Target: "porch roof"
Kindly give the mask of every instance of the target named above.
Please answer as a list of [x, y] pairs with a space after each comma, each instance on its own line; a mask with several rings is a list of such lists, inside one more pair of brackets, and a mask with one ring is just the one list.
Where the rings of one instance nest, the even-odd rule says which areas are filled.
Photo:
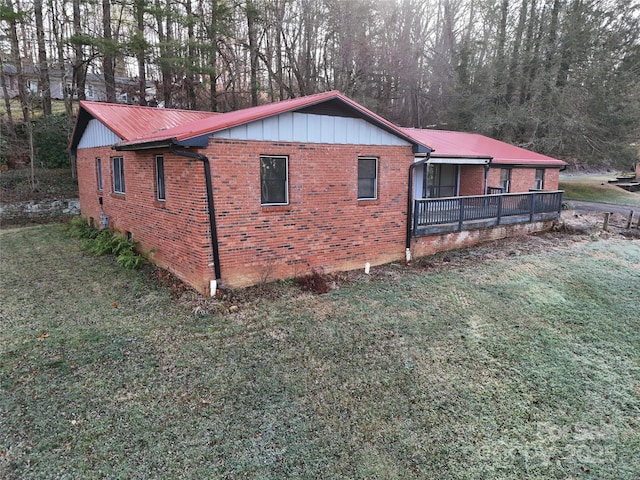
[[479, 134], [441, 130], [406, 128], [402, 128], [406, 133], [422, 143], [433, 149], [431, 157], [436, 158], [455, 158], [460, 159], [467, 158], [472, 159], [489, 158], [491, 164], [534, 166], [555, 166], [560, 167], [565, 166], [566, 162], [519, 147], [488, 137]]

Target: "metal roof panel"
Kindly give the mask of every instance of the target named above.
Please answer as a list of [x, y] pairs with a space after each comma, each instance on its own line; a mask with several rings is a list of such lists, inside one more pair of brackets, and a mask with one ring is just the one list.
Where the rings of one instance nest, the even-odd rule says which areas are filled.
[[480, 157], [492, 158], [492, 164], [565, 166], [566, 162], [497, 140], [480, 134], [441, 130], [406, 128], [402, 128], [406, 133], [422, 143], [431, 147], [435, 151], [431, 156], [456, 157], [465, 157], [476, 158]]
[[299, 111], [323, 103], [336, 102], [336, 107], [344, 108], [391, 133], [406, 140], [415, 145], [420, 143], [394, 124], [363, 107], [337, 91], [330, 91], [313, 95], [267, 104], [203, 118], [160, 131], [152, 132], [142, 137], [126, 138], [117, 146], [122, 148], [165, 140], [175, 139], [180, 142], [191, 138], [224, 130], [287, 112]]

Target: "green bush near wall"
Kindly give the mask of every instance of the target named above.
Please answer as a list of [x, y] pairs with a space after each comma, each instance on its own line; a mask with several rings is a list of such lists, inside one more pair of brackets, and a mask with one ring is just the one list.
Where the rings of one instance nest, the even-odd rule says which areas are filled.
[[40, 116], [34, 123], [33, 128], [34, 146], [37, 165], [46, 168], [58, 168], [65, 167], [69, 165], [68, 141], [69, 137], [69, 125], [67, 117], [63, 115]]

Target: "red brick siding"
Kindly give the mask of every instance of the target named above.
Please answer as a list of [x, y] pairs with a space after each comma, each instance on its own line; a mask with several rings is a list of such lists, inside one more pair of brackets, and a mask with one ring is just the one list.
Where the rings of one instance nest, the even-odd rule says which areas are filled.
[[[388, 147], [311, 144], [303, 145], [218, 140], [211, 142], [206, 154], [211, 158], [216, 207], [223, 283], [233, 287], [253, 284], [262, 281], [295, 276], [315, 268], [329, 271], [362, 268], [366, 262], [376, 265], [403, 258], [406, 215], [407, 173], [413, 158], [410, 147]], [[260, 206], [260, 154], [267, 155], [287, 155], [289, 159], [289, 206]], [[364, 156], [378, 157], [378, 200], [357, 201], [357, 159]]]
[[546, 190], [558, 190], [559, 186], [559, 182], [560, 168], [546, 168], [544, 175], [543, 188]]
[[[403, 258], [406, 223], [407, 174], [414, 157], [410, 147], [392, 147], [273, 143], [212, 140], [205, 154], [210, 158], [221, 264], [222, 283], [233, 288], [298, 275], [314, 268], [330, 271], [363, 268], [366, 261], [375, 265]], [[131, 232], [143, 251], [156, 248], [151, 260], [175, 273], [203, 293], [207, 292], [210, 280], [215, 277], [211, 249], [202, 162], [161, 152], [123, 152], [126, 189], [125, 195], [112, 194], [111, 161], [114, 152], [108, 148], [78, 150], [78, 167], [82, 215], [100, 220], [100, 210], [96, 188], [95, 157], [101, 156], [103, 163], [103, 209], [115, 229]], [[259, 159], [260, 154], [289, 156], [289, 206], [261, 207]], [[361, 155], [378, 157], [378, 200], [357, 201], [357, 160]], [[156, 202], [154, 165], [155, 153], [164, 153], [165, 162], [166, 202]]]
[[459, 195], [461, 196], [484, 195], [484, 171], [485, 169], [483, 165], [460, 165], [460, 174]]
[[531, 233], [550, 230], [554, 221], [542, 221], [538, 222], [520, 224], [499, 226], [491, 228], [472, 230], [466, 230], [445, 234], [416, 237], [412, 239], [412, 257], [417, 258], [432, 255], [439, 252], [470, 247], [485, 242], [514, 236], [531, 234]]
[[[414, 159], [410, 147], [389, 147], [212, 140], [204, 153], [210, 158], [218, 234], [222, 283], [230, 287], [239, 287], [299, 275], [315, 268], [326, 272], [362, 268], [368, 261], [372, 266], [404, 258], [408, 169]], [[110, 147], [78, 150], [78, 174], [82, 214], [99, 222], [101, 210], [108, 216], [112, 227], [123, 232], [131, 232], [143, 251], [156, 250], [151, 256], [153, 262], [171, 271], [203, 293], [208, 293], [209, 281], [215, 278], [208, 217], [203, 162], [159, 151], [115, 153]], [[267, 155], [286, 155], [289, 159], [289, 204], [285, 206], [260, 206], [260, 154]], [[536, 224], [532, 227], [507, 227], [413, 239], [414, 256], [426, 255], [447, 248], [457, 248], [529, 229], [542, 228]], [[357, 159], [364, 156], [378, 157], [378, 200], [357, 201]], [[484, 166], [462, 166], [460, 189], [462, 195], [481, 194], [484, 181]], [[112, 194], [111, 157], [124, 156], [126, 194]], [[156, 153], [164, 154], [165, 163], [166, 202], [156, 202], [154, 166]], [[536, 169], [514, 168], [512, 172], [512, 186], [526, 192], [533, 187]], [[96, 156], [102, 157], [104, 191], [97, 192], [95, 161]], [[545, 189], [557, 189], [558, 169], [546, 169]], [[490, 170], [489, 185], [498, 185], [499, 167]], [[103, 207], [98, 204], [98, 197], [103, 197]]]
[[[535, 189], [535, 176], [536, 168], [512, 167], [511, 172], [510, 193], [528, 192], [531, 189]], [[559, 179], [559, 168], [546, 168], [544, 174], [543, 190], [557, 190]], [[490, 168], [488, 176], [488, 187], [496, 187], [500, 186], [500, 170], [504, 167], [494, 166]]]
[[[154, 248], [151, 258], [153, 262], [171, 271], [190, 283], [197, 278], [213, 278], [212, 268], [207, 265], [212, 262], [208, 217], [206, 206], [206, 192], [202, 163], [165, 153], [165, 177], [167, 196], [167, 202], [157, 202], [155, 188], [155, 152], [140, 153], [128, 152], [116, 153], [108, 147], [79, 150], [77, 159], [79, 187], [82, 216], [94, 218], [99, 225], [101, 210], [109, 217], [109, 226], [121, 232], [131, 232], [135, 241], [139, 242], [141, 251], [147, 252]], [[124, 156], [125, 195], [113, 194], [112, 171], [111, 159], [115, 156]], [[102, 192], [97, 191], [95, 160], [96, 156], [101, 156], [104, 188]], [[100, 196], [103, 200], [102, 210], [97, 200]]]

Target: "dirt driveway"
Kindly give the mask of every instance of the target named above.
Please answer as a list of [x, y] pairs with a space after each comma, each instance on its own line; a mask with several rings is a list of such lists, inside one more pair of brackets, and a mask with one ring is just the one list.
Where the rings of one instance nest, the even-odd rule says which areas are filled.
[[640, 207], [614, 204], [582, 201], [571, 201], [566, 202], [571, 205], [573, 210], [582, 211], [615, 213], [628, 216], [631, 211], [640, 212]]

